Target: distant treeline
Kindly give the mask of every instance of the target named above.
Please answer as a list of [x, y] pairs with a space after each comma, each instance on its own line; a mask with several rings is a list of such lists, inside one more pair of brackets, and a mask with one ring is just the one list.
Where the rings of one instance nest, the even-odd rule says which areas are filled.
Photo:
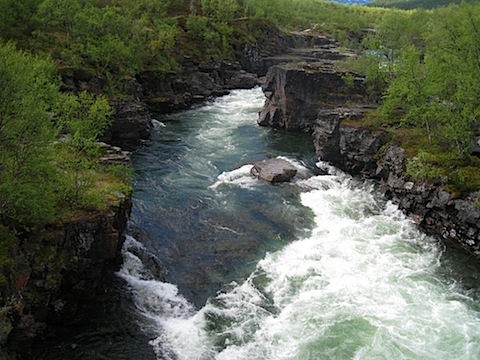
[[405, 10], [421, 8], [426, 9], [430, 9], [447, 6], [451, 4], [460, 4], [461, 2], [472, 3], [478, 3], [478, 0], [375, 0], [367, 4], [367, 6], [374, 6], [390, 8], [405, 9]]

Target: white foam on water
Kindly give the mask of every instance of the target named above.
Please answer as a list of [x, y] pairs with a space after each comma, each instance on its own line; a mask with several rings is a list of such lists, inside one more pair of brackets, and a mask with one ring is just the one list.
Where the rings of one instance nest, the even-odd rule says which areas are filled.
[[222, 185], [226, 185], [231, 184], [247, 188], [249, 188], [255, 185], [257, 181], [250, 173], [253, 164], [248, 164], [240, 167], [231, 171], [224, 172], [219, 175], [216, 182], [209, 187], [215, 189]]
[[[234, 185], [246, 188], [251, 188], [262, 183], [251, 174], [251, 170], [254, 164], [247, 164], [231, 171], [222, 172], [217, 178], [216, 182], [209, 187], [215, 189], [222, 185]], [[300, 161], [283, 156], [278, 156], [277, 158], [285, 160], [292, 164], [297, 170], [297, 176], [301, 181], [310, 176], [311, 176], [311, 171], [303, 164]]]
[[[256, 271], [242, 284], [232, 284], [231, 289], [210, 300], [205, 307], [196, 312], [166, 284], [141, 283], [157, 296], [137, 291], [149, 301], [171, 304], [159, 315], [159, 337], [152, 342], [160, 354], [171, 353], [173, 359], [369, 359], [377, 358], [394, 359], [480, 359], [480, 315], [461, 301], [454, 286], [446, 284], [436, 275], [441, 251], [434, 240], [418, 232], [413, 223], [402, 215], [394, 205], [378, 201], [371, 185], [359, 183], [347, 176], [328, 175], [311, 177], [300, 184], [306, 189], [301, 196], [302, 203], [315, 213], [315, 226], [310, 237], [295, 241], [279, 251], [269, 254], [258, 263]], [[156, 304], [157, 308], [164, 309], [165, 305]], [[142, 307], [150, 309], [154, 305]]]
[[[476, 302], [454, 284], [447, 283], [438, 273], [442, 248], [433, 239], [422, 234], [393, 204], [385, 202], [376, 192], [373, 185], [359, 181], [323, 162], [317, 166], [330, 175], [312, 176], [303, 164], [293, 159], [285, 158], [296, 166], [300, 176], [289, 185], [301, 192], [300, 201], [314, 213], [314, 225], [308, 236], [296, 240], [278, 251], [269, 253], [258, 263], [255, 271], [244, 282], [230, 284], [218, 295], [211, 298], [203, 308], [197, 309], [179, 294], [177, 286], [153, 279], [137, 254], [147, 250], [133, 238], [128, 237], [123, 250], [124, 264], [118, 274], [126, 281], [134, 295], [136, 306], [148, 321], [149, 332], [154, 334], [151, 343], [159, 359], [192, 360], [244, 360], [391, 359], [480, 360], [480, 313], [469, 304]], [[203, 178], [217, 196], [223, 187], [238, 186], [257, 190], [262, 183], [250, 175], [251, 164], [218, 174], [216, 163], [201, 160], [217, 148], [222, 149], [218, 157], [235, 150], [238, 144], [229, 137], [229, 132], [252, 122], [252, 103], [258, 103], [262, 94], [258, 91], [248, 92], [238, 91], [198, 111], [209, 111], [209, 123], [200, 127], [186, 143], [198, 143], [205, 153], [197, 154], [192, 149], [184, 155], [190, 160], [181, 171], [194, 178], [185, 180], [201, 186], [198, 179]]]
[[166, 124], [156, 119], [152, 119], [151, 122], [154, 129], [166, 128]]

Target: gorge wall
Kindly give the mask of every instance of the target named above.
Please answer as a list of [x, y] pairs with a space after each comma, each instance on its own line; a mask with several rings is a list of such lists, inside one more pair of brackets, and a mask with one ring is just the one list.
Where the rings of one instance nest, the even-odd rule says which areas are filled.
[[480, 212], [474, 200], [474, 194], [465, 194], [461, 196], [448, 192], [441, 183], [434, 184], [411, 180], [405, 170], [409, 159], [400, 144], [396, 144], [386, 132], [367, 129], [362, 123], [361, 119], [367, 110], [376, 106], [369, 103], [368, 97], [362, 86], [362, 77], [356, 74], [350, 75], [350, 81], [346, 81], [346, 73], [339, 69], [335, 61], [318, 55], [316, 60], [301, 58], [297, 58], [296, 62], [273, 66], [269, 71], [263, 89], [268, 99], [260, 112], [259, 125], [288, 129], [312, 132], [314, 145], [319, 158], [353, 175], [373, 179], [379, 182], [386, 196], [394, 202], [426, 232], [444, 240], [448, 244], [462, 247], [470, 254], [480, 258]]
[[[90, 332], [91, 318], [102, 308], [102, 302], [114, 302], [108, 298], [109, 285], [121, 261], [120, 252], [123, 242], [131, 205], [128, 195], [104, 211], [91, 213], [87, 212], [69, 221], [52, 224], [26, 238], [22, 238], [14, 252], [14, 264], [6, 271], [7, 284], [1, 296], [9, 299], [0, 313], [0, 359], [50, 358], [51, 354], [43, 355], [44, 341], [71, 336], [75, 333], [75, 328], [87, 328]], [[265, 75], [269, 66], [284, 60], [274, 57], [300, 45], [307, 46], [311, 38], [282, 34], [274, 29], [266, 29], [255, 43], [247, 44], [238, 51], [238, 59], [231, 61], [213, 60], [198, 62], [186, 57], [181, 62], [182, 71], [175, 74], [163, 74], [155, 71], [143, 72], [132, 78], [121, 80], [120, 96], [111, 98], [110, 103], [115, 111], [112, 125], [101, 138], [102, 142], [121, 147], [116, 153], [100, 159], [104, 162], [124, 162], [127, 152], [121, 150], [134, 150], [142, 140], [148, 139], [152, 126], [152, 114], [167, 113], [186, 109], [215, 97], [227, 94], [231, 89], [252, 88], [259, 84], [259, 76]], [[86, 72], [75, 73], [70, 71], [62, 73], [63, 91], [77, 93], [85, 91], [95, 94], [105, 94], [106, 79]], [[71, 358], [72, 349], [65, 349], [65, 354], [60, 347], [56, 358]], [[114, 333], [119, 329], [106, 331]], [[73, 334], [66, 334], [73, 329]]]
[[0, 319], [2, 331], [11, 327], [7, 338], [3, 337], [0, 342], [0, 359], [34, 359], [41, 352], [47, 337], [61, 337], [67, 323], [71, 327], [80, 326], [91, 318], [108, 281], [121, 263], [120, 251], [124, 240], [127, 221], [130, 213], [131, 203], [129, 196], [117, 194], [119, 198], [103, 211], [79, 214], [70, 220], [54, 223], [20, 240], [14, 252], [14, 263], [7, 273], [10, 285], [5, 289], [9, 301], [3, 309], [9, 311]]
[[[234, 89], [248, 89], [259, 85], [269, 69], [274, 65], [290, 63], [298, 58], [316, 60], [320, 57], [327, 59], [337, 59], [342, 57], [335, 42], [329, 38], [304, 32], [283, 33], [274, 28], [260, 29], [255, 41], [241, 45], [236, 51], [236, 58], [229, 61], [211, 59], [203, 61], [195, 60], [188, 57], [179, 60], [181, 71], [167, 75], [157, 71], [146, 71], [123, 81], [119, 90], [123, 93], [123, 97], [111, 98], [111, 104], [115, 110], [113, 124], [101, 140], [126, 149], [133, 149], [140, 141], [148, 138], [152, 127], [151, 120], [154, 115], [184, 110], [218, 96], [227, 94]], [[83, 74], [67, 73], [63, 75], [63, 90], [77, 93], [84, 90], [98, 94], [103, 93], [107, 80]]]

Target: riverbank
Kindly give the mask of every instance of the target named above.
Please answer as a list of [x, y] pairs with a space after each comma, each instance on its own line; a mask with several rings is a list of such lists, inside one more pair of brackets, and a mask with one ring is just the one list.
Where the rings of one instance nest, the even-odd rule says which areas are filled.
[[[315, 61], [310, 57], [297, 59], [296, 62], [271, 67], [267, 75], [267, 79], [263, 87], [268, 99], [260, 112], [259, 125], [288, 130], [310, 132], [313, 136], [313, 142], [320, 160], [326, 161], [339, 168], [353, 175], [376, 180], [380, 183], [385, 195], [395, 203], [427, 233], [441, 239], [448, 245], [462, 247], [470, 255], [480, 258], [480, 210], [478, 204], [478, 193], [463, 193], [450, 189], [439, 179], [432, 181], [413, 178], [406, 169], [418, 159], [407, 153], [406, 144], [402, 142], [389, 131], [376, 129], [368, 125], [363, 119], [378, 105], [369, 101], [369, 96], [362, 84], [363, 78], [361, 74], [354, 74], [342, 69], [335, 61], [317, 56]], [[344, 54], [345, 58], [352, 54]]]

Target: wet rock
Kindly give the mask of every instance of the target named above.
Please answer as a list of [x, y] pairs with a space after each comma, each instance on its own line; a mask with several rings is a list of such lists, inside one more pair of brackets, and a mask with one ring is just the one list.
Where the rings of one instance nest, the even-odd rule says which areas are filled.
[[26, 359], [41, 358], [34, 356], [34, 352], [43, 349], [45, 338], [61, 336], [63, 329], [71, 329], [88, 321], [98, 304], [99, 298], [103, 295], [108, 279], [118, 267], [121, 262], [120, 252], [125, 236], [126, 227], [131, 207], [131, 199], [124, 194], [121, 202], [112, 202], [112, 206], [101, 212], [89, 213], [77, 216], [69, 221], [51, 224], [20, 242], [15, 255], [15, 271], [17, 280], [9, 291], [18, 308], [16, 313], [14, 326], [8, 338], [7, 351], [16, 355], [18, 359]]
[[152, 129], [151, 116], [146, 104], [141, 101], [117, 98], [111, 101], [111, 104], [115, 110], [115, 115], [111, 126], [104, 135], [101, 140], [110, 144], [117, 145], [126, 149], [130, 149], [135, 147], [139, 141], [148, 138]]
[[292, 164], [285, 160], [278, 158], [274, 158], [272, 159], [268, 159], [255, 163], [251, 170], [251, 174], [256, 177], [260, 179], [264, 180], [273, 184], [283, 182], [287, 182], [291, 180], [297, 174], [297, 170]]

